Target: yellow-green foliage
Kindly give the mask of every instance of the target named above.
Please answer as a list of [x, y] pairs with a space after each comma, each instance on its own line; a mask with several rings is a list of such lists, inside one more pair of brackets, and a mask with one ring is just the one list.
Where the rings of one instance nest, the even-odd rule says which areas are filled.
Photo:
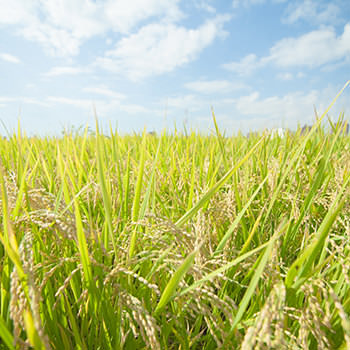
[[319, 120], [309, 134], [291, 133], [282, 138], [261, 134], [248, 138], [241, 135], [225, 139], [220, 133], [214, 116], [215, 135], [173, 134], [121, 136], [112, 131], [109, 138], [100, 133], [67, 134], [61, 138], [29, 138], [18, 133], [0, 141], [1, 219], [0, 242], [0, 349], [217, 349], [348, 349], [350, 345], [350, 185], [350, 139], [337, 124], [332, 133], [326, 133]]

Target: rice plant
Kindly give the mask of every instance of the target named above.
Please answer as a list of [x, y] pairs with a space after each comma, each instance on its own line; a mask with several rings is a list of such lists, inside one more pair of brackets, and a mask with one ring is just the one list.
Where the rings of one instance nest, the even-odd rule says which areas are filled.
[[350, 137], [344, 133], [341, 122], [330, 125], [332, 132], [325, 129], [326, 110], [307, 134], [298, 132], [275, 137], [262, 133], [248, 138], [240, 134], [234, 137], [224, 137], [220, 132], [213, 113], [215, 133], [211, 135], [181, 132], [122, 136], [110, 129], [109, 138], [97, 129], [96, 134], [67, 132], [63, 137], [27, 137], [21, 130], [0, 141], [1, 230], [0, 235], [0, 349], [246, 349], [350, 349]]

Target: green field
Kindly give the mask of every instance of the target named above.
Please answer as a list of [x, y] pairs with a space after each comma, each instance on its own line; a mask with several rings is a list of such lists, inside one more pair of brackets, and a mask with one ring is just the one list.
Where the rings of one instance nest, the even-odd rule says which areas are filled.
[[350, 349], [350, 137], [344, 134], [341, 123], [328, 125], [333, 132], [326, 132], [320, 118], [310, 132], [303, 135], [298, 132], [272, 138], [268, 135], [223, 137], [218, 130], [211, 136], [180, 132], [171, 134], [122, 136], [111, 130], [109, 138], [101, 133], [66, 134], [60, 138], [26, 137], [20, 130], [8, 138], [0, 141], [1, 230], [0, 259], [0, 349], [324, 349]]

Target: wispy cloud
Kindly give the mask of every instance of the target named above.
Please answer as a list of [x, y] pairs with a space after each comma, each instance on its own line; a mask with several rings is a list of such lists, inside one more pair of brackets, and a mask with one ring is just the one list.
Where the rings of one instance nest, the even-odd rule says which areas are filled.
[[248, 7], [252, 5], [261, 4], [265, 3], [265, 0], [233, 0], [232, 2], [232, 6], [235, 8], [237, 8], [241, 6]]
[[90, 93], [104, 96], [110, 98], [121, 100], [126, 98], [126, 95], [114, 91], [105, 86], [98, 86], [96, 87], [89, 87], [83, 88], [83, 91], [86, 92]]
[[25, 39], [39, 43], [45, 50], [49, 55], [53, 56], [64, 57], [68, 57], [78, 55], [81, 46], [83, 41], [82, 39], [75, 36], [66, 30], [61, 29], [53, 26], [51, 24], [34, 22], [27, 25], [18, 30], [18, 33]]
[[103, 10], [106, 17], [107, 21], [112, 29], [117, 32], [126, 33], [128, 32], [138, 24], [147, 19], [161, 18], [163, 23], [176, 22], [184, 16], [178, 5], [181, 0], [165, 0], [161, 1], [157, 0], [145, 0], [123, 1], [107, 0]]
[[319, 23], [323, 24], [328, 23], [333, 24], [337, 23], [341, 14], [340, 8], [333, 2], [316, 0], [306, 0], [299, 2], [290, 2], [282, 19], [282, 22], [291, 24], [297, 22], [301, 20], [307, 21], [313, 23]]
[[15, 100], [13, 99], [15, 98], [11, 97], [0, 96], [0, 103], [5, 103], [12, 102]]
[[[150, 113], [150, 110], [144, 106], [136, 104], [130, 103], [122, 103], [120, 99], [113, 98], [113, 96], [109, 96], [110, 98], [109, 100], [99, 99], [75, 98], [71, 98], [62, 96], [49, 96], [46, 100], [50, 103], [54, 105], [66, 105], [74, 107], [83, 110], [88, 111], [92, 111], [95, 106], [97, 111], [98, 116], [104, 117], [114, 113], [122, 111], [131, 114]], [[96, 90], [95, 94], [97, 91], [102, 92], [102, 90]]]
[[295, 79], [298, 78], [298, 79], [303, 78], [305, 77], [305, 73], [301, 72], [297, 72], [296, 74], [289, 72], [282, 72], [277, 74], [277, 78], [280, 80], [286, 81], [290, 81]]
[[20, 101], [23, 103], [37, 105], [45, 107], [49, 107], [50, 105], [46, 102], [42, 100], [36, 98], [28, 97], [21, 97], [23, 98], [19, 98], [19, 102]]
[[11, 104], [9, 103], [14, 104], [19, 106], [23, 104], [29, 104], [36, 105], [44, 107], [49, 107], [49, 105], [46, 101], [39, 99], [31, 97], [25, 96], [0, 96], [0, 102], [4, 105]]
[[114, 49], [107, 51], [103, 57], [99, 57], [96, 61], [96, 65], [107, 70], [127, 76], [130, 80], [138, 80], [149, 76], [156, 75], [171, 71], [177, 67], [192, 61], [219, 36], [224, 34], [223, 25], [230, 18], [227, 16], [218, 16], [213, 19], [207, 21], [196, 29], [190, 29], [172, 24], [161, 24], [161, 23], [145, 25], [136, 33], [124, 38], [119, 41]]
[[195, 7], [201, 10], [203, 10], [209, 13], [214, 14], [216, 13], [216, 10], [214, 6], [213, 5], [213, 1], [207, 0], [194, 0]]
[[182, 95], [174, 96], [167, 98], [166, 105], [168, 107], [171, 109], [177, 109], [186, 110], [197, 111], [203, 108], [204, 105], [203, 100], [192, 94], [185, 94], [187, 95]]
[[277, 78], [280, 80], [286, 81], [290, 81], [294, 79], [294, 75], [292, 73], [288, 72], [283, 72], [285, 73], [281, 73], [277, 74]]
[[54, 67], [49, 71], [43, 74], [44, 76], [49, 77], [54, 77], [64, 75], [75, 75], [88, 72], [91, 70], [88, 68], [81, 67], [65, 66], [56, 66], [58, 67]]
[[141, 105], [135, 104], [121, 104], [120, 106], [119, 104], [119, 109], [129, 114], [133, 114], [137, 115], [143, 113], [151, 113], [151, 111], [147, 108]]
[[184, 84], [186, 88], [193, 91], [204, 94], [218, 94], [227, 93], [234, 90], [238, 90], [247, 89], [247, 85], [240, 83], [234, 83], [230, 81], [224, 80], [200, 80], [194, 81]]
[[[224, 106], [226, 111], [231, 111], [231, 116], [229, 115], [225, 118], [221, 119], [221, 125], [227, 130], [239, 130], [246, 132], [253, 130], [262, 130], [266, 128], [286, 127], [294, 129], [300, 124], [311, 123], [315, 119], [314, 106], [322, 113], [328, 100], [324, 98], [329, 95], [329, 91], [313, 90], [309, 92], [300, 91], [292, 92], [281, 95], [274, 95], [265, 97], [258, 91], [232, 99], [224, 99], [220, 102], [220, 106]], [[223, 114], [218, 112], [219, 117]]]
[[177, 21], [183, 16], [178, 6], [179, 0], [139, 0], [130, 2], [109, 0], [97, 2], [93, 0], [63, 0], [59, 1], [55, 0], [38, 1], [16, 0], [7, 1], [1, 0], [0, 25], [17, 25], [16, 33], [29, 40], [37, 42], [51, 55], [67, 57], [77, 55], [82, 44], [90, 38], [110, 32], [121, 33], [127, 33], [144, 20], [155, 18], [167, 23]]
[[275, 3], [283, 3], [287, 1], [288, 0], [233, 0], [232, 3], [233, 8], [243, 7], [247, 8], [254, 5], [259, 5], [264, 4], [268, 2]]
[[302, 67], [317, 68], [329, 64], [350, 59], [350, 23], [345, 25], [343, 33], [337, 36], [335, 29], [331, 27], [327, 27], [312, 31], [295, 38], [291, 37], [282, 39], [270, 48], [270, 54], [265, 57], [258, 58], [254, 53], [246, 56], [238, 62], [231, 62], [223, 65], [224, 68], [240, 75], [246, 75], [251, 73], [255, 70], [269, 64], [273, 64], [280, 68], [295, 67]]
[[46, 98], [48, 102], [56, 104], [64, 104], [73, 106], [79, 108], [88, 109], [92, 110], [93, 105], [93, 101], [88, 99], [84, 99], [70, 98], [58, 96], [50, 96]]
[[[231, 116], [229, 115], [222, 125], [226, 128], [245, 131], [279, 127], [286, 127], [294, 129], [300, 124], [311, 123], [315, 122], [315, 107], [318, 115], [323, 113], [340, 88], [339, 86], [333, 86], [331, 85], [326, 88], [316, 89], [309, 91], [305, 91], [301, 90], [278, 95], [264, 96], [258, 91], [235, 98], [220, 100], [220, 106], [225, 106], [226, 111], [231, 111]], [[344, 93], [338, 100], [336, 105], [330, 110], [329, 114], [337, 119], [338, 115], [349, 105], [349, 93]], [[222, 115], [219, 111], [217, 115]]]
[[255, 71], [260, 65], [261, 67], [261, 62], [255, 54], [249, 54], [243, 58], [239, 61], [235, 61], [227, 63], [222, 65], [222, 67], [230, 71], [242, 76], [249, 75]]
[[256, 92], [236, 99], [236, 109], [243, 115], [268, 116], [273, 120], [294, 119], [296, 116], [305, 117], [305, 113], [311, 113], [311, 118], [313, 115], [313, 105], [316, 105], [319, 101], [319, 95], [317, 91], [312, 91], [306, 94], [302, 92], [295, 92], [287, 94], [283, 96], [275, 96], [264, 98], [260, 97], [260, 93]]
[[0, 53], [0, 60], [1, 60], [11, 63], [17, 64], [21, 63], [21, 60], [17, 57], [13, 55], [6, 53]]
[[325, 64], [344, 59], [350, 58], [350, 23], [345, 25], [343, 33], [341, 35], [337, 36], [334, 28], [330, 27], [312, 31], [297, 38], [285, 38], [275, 44], [270, 50], [270, 55], [267, 57], [262, 59], [263, 62], [272, 62], [281, 67], [302, 66], [307, 66], [311, 68], [319, 67]]

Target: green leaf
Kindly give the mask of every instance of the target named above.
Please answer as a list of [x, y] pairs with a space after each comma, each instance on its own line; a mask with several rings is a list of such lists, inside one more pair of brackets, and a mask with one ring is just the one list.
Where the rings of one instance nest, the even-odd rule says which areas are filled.
[[176, 226], [182, 226], [192, 218], [210, 199], [214, 195], [230, 178], [249, 158], [251, 155], [260, 144], [264, 138], [261, 138], [239, 162], [234, 166], [225, 174], [221, 180], [220, 180], [204, 194], [200, 200], [189, 210], [176, 222]]
[[265, 178], [260, 184], [256, 190], [242, 209], [233, 222], [224, 236], [219, 243], [216, 249], [215, 254], [217, 254], [221, 252], [237, 226], [245, 213], [250, 206], [252, 202], [260, 191], [263, 186], [267, 180], [268, 176], [265, 177]]
[[230, 332], [232, 334], [238, 324], [241, 320], [243, 315], [246, 310], [255, 290], [258, 283], [261, 277], [266, 265], [270, 259], [274, 243], [279, 236], [283, 233], [287, 226], [287, 223], [285, 219], [276, 231], [268, 243], [266, 248], [262, 255], [262, 256], [256, 268], [253, 278], [252, 278], [248, 287], [240, 303], [235, 317], [232, 324]]
[[82, 222], [79, 206], [76, 199], [74, 201], [75, 211], [76, 227], [78, 243], [78, 248], [80, 255], [84, 273], [85, 279], [88, 286], [92, 286], [92, 276], [90, 263], [88, 249], [85, 235]]
[[179, 295], [183, 295], [195, 289], [204, 283], [210, 281], [219, 275], [237, 265], [251, 256], [255, 254], [268, 246], [271, 242], [271, 240], [275, 241], [278, 237], [275, 237], [268, 242], [263, 244], [256, 248], [246, 253], [239, 256], [235, 259], [221, 267], [207, 274], [206, 276], [199, 280], [194, 283], [190, 286], [181, 291]]
[[4, 320], [2, 316], [0, 314], [0, 336], [3, 341], [8, 348], [9, 350], [13, 350], [15, 349], [13, 345], [14, 341], [14, 339], [11, 333], [8, 329]]
[[188, 255], [184, 261], [178, 268], [174, 273], [173, 275], [167, 284], [162, 294], [158, 304], [155, 310], [155, 313], [157, 313], [162, 309], [164, 308], [174, 294], [180, 282], [192, 265], [199, 248], [198, 248]]
[[[98, 177], [101, 188], [102, 195], [104, 207], [105, 217], [106, 222], [108, 231], [108, 236], [112, 244], [115, 254], [117, 254], [117, 250], [113, 232], [112, 217], [112, 207], [110, 195], [107, 188], [107, 182], [105, 177], [105, 173], [106, 165], [104, 159], [104, 151], [101, 139], [98, 128], [97, 119], [96, 122], [96, 139], [97, 157]], [[105, 245], [108, 246], [107, 242], [104, 242]]]

